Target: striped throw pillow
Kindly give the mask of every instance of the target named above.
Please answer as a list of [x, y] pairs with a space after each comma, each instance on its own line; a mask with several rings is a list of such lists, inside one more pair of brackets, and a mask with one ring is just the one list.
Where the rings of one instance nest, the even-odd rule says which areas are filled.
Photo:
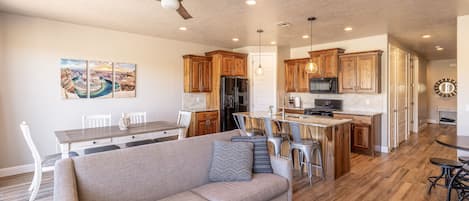
[[271, 166], [270, 156], [268, 151], [267, 142], [267, 137], [263, 136], [235, 136], [230, 140], [233, 142], [249, 142], [253, 143], [254, 147], [253, 173], [273, 173], [273, 170]]

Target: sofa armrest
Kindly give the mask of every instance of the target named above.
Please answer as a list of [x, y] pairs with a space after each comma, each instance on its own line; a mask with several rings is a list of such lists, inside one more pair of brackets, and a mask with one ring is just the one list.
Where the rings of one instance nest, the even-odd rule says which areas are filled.
[[291, 161], [292, 160], [279, 157], [271, 156], [271, 165], [273, 169], [274, 174], [281, 176], [287, 179], [289, 183], [288, 198], [289, 201], [293, 200], [292, 199], [292, 183], [293, 179], [292, 170]]
[[73, 159], [65, 159], [59, 161], [55, 164], [54, 173], [54, 201], [79, 201], [78, 196], [76, 178], [74, 168]]

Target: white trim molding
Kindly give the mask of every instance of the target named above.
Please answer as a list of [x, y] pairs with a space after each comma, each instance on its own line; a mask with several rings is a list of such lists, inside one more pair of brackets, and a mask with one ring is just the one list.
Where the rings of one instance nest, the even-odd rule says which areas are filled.
[[389, 153], [389, 150], [387, 146], [381, 146], [381, 153]]
[[11, 167], [0, 169], [0, 178], [3, 177], [11, 176], [25, 173], [34, 172], [34, 164], [25, 164], [27, 165], [23, 165]]

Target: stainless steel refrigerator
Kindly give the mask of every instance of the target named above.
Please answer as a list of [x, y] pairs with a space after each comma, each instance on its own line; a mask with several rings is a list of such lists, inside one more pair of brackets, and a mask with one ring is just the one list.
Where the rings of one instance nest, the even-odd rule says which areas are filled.
[[237, 129], [232, 113], [245, 112], [249, 111], [249, 86], [248, 79], [244, 78], [234, 77], [221, 77], [220, 98], [221, 131], [225, 131], [230, 130]]

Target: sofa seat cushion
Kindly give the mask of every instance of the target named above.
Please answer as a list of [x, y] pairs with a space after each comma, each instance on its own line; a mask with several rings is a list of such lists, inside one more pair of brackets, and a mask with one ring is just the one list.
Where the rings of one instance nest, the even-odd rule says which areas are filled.
[[207, 201], [207, 199], [205, 199], [202, 197], [190, 191], [186, 191], [181, 193], [180, 193], [167, 197], [163, 199], [157, 200], [160, 201]]
[[274, 174], [264, 173], [259, 174], [253, 174], [253, 177], [251, 181], [229, 182], [219, 182], [209, 183], [191, 190], [193, 192], [211, 201], [265, 201], [270, 200], [288, 191], [289, 185], [288, 180], [280, 176]]

